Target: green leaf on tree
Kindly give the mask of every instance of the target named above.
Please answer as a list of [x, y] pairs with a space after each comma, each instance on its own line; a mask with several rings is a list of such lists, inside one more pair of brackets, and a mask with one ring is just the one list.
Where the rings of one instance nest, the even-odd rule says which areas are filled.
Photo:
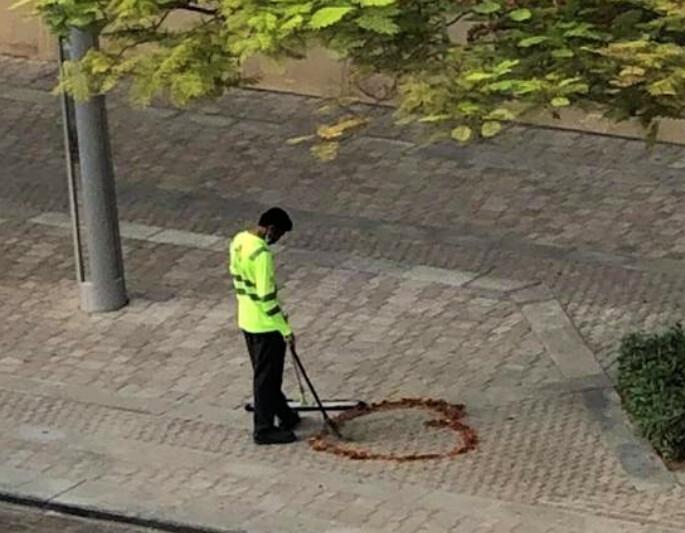
[[540, 44], [549, 40], [549, 37], [541, 35], [536, 35], [538, 36], [533, 36], [523, 39], [518, 42], [518, 46], [522, 48], [526, 48]]
[[435, 115], [429, 115], [421, 118], [417, 122], [424, 123], [434, 123], [443, 122], [451, 118], [451, 114], [437, 114]]
[[668, 79], [663, 79], [653, 83], [648, 86], [648, 91], [650, 95], [657, 96], [676, 96], [678, 93], [674, 84], [672, 80]]
[[564, 97], [555, 97], [550, 102], [553, 107], [558, 108], [565, 107], [569, 106], [571, 102], [568, 98]]
[[552, 51], [551, 54], [554, 58], [561, 59], [572, 58], [576, 55], [574, 53], [571, 49], [565, 48], [561, 48], [563, 49], [557, 49]]
[[466, 75], [464, 78], [467, 81], [475, 82], [480, 81], [491, 79], [496, 76], [492, 73], [485, 72], [479, 71], [475, 71], [477, 72], [472, 72]]
[[386, 17], [375, 15], [362, 15], [356, 19], [356, 24], [361, 28], [381, 34], [392, 35], [399, 32], [399, 26], [391, 19]]
[[532, 12], [528, 9], [523, 8], [521, 9], [516, 9], [509, 13], [509, 17], [513, 20], [517, 22], [522, 22], [528, 20], [532, 18]]
[[355, 3], [357, 3], [363, 7], [384, 7], [389, 6], [395, 4], [398, 0], [356, 0]]
[[355, 10], [355, 8], [350, 6], [345, 7], [329, 7], [323, 8], [315, 12], [312, 17], [310, 23], [310, 27], [314, 29], [319, 29], [329, 27], [343, 19], [350, 12]]
[[497, 12], [501, 10], [501, 6], [497, 3], [489, 0], [487, 0], [480, 4], [476, 5], [473, 9], [473, 11], [479, 14], [492, 14]]
[[484, 118], [488, 120], [505, 121], [512, 121], [515, 117], [514, 113], [509, 110], [505, 108], [497, 108], [486, 115]]

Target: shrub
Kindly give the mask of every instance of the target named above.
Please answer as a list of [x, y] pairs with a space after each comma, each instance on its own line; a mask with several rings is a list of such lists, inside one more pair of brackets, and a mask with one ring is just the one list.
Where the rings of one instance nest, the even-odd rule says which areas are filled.
[[636, 333], [630, 334], [621, 340], [618, 374], [618, 389], [626, 409], [644, 436], [648, 439], [659, 454], [666, 460], [679, 461], [685, 459], [685, 332], [680, 322], [659, 334]]

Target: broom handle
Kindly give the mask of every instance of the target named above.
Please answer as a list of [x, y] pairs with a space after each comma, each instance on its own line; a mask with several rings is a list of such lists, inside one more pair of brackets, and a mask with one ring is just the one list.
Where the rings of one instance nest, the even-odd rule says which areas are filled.
[[342, 439], [342, 436], [338, 429], [328, 415], [302, 364], [293, 346], [291, 344], [290, 348], [292, 356], [298, 368], [305, 380], [314, 398], [326, 424], [337, 437]]
[[304, 387], [301, 379], [300, 372], [298, 369], [297, 365], [294, 365], [293, 368], [295, 374], [298, 387], [300, 396], [300, 404], [303, 406], [307, 404]]

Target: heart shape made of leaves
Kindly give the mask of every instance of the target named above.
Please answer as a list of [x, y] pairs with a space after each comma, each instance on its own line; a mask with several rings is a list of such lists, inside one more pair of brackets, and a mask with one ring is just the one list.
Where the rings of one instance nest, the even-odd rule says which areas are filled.
[[348, 421], [375, 413], [386, 411], [408, 409], [424, 409], [439, 415], [435, 418], [424, 422], [424, 428], [443, 428], [451, 430], [455, 433], [457, 442], [453, 448], [443, 453], [432, 452], [428, 453], [416, 452], [403, 454], [397, 453], [384, 453], [358, 447], [354, 447], [335, 439], [325, 431], [309, 439], [310, 446], [317, 451], [325, 452], [355, 460], [383, 460], [399, 462], [430, 460], [455, 457], [477, 448], [478, 438], [476, 432], [462, 421], [465, 416], [465, 407], [460, 404], [450, 404], [443, 400], [437, 400], [426, 398], [404, 398], [396, 401], [384, 401], [351, 409], [333, 418], [334, 423], [340, 428]]

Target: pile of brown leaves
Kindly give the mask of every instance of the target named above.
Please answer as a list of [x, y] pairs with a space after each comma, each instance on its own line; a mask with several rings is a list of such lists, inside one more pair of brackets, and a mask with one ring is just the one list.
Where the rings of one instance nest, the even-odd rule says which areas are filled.
[[465, 407], [460, 404], [450, 404], [442, 400], [436, 400], [425, 398], [404, 398], [396, 401], [384, 401], [373, 404], [360, 406], [344, 412], [334, 418], [334, 422], [339, 427], [349, 420], [370, 414], [385, 411], [401, 409], [420, 408], [430, 410], [438, 413], [438, 418], [424, 422], [424, 428], [449, 428], [457, 434], [457, 443], [453, 449], [445, 453], [413, 453], [409, 454], [379, 453], [346, 445], [339, 441], [334, 440], [326, 433], [321, 433], [309, 439], [310, 446], [317, 451], [322, 451], [355, 460], [384, 460], [400, 462], [446, 458], [455, 457], [477, 448], [478, 438], [474, 430], [460, 420], [465, 416]]

